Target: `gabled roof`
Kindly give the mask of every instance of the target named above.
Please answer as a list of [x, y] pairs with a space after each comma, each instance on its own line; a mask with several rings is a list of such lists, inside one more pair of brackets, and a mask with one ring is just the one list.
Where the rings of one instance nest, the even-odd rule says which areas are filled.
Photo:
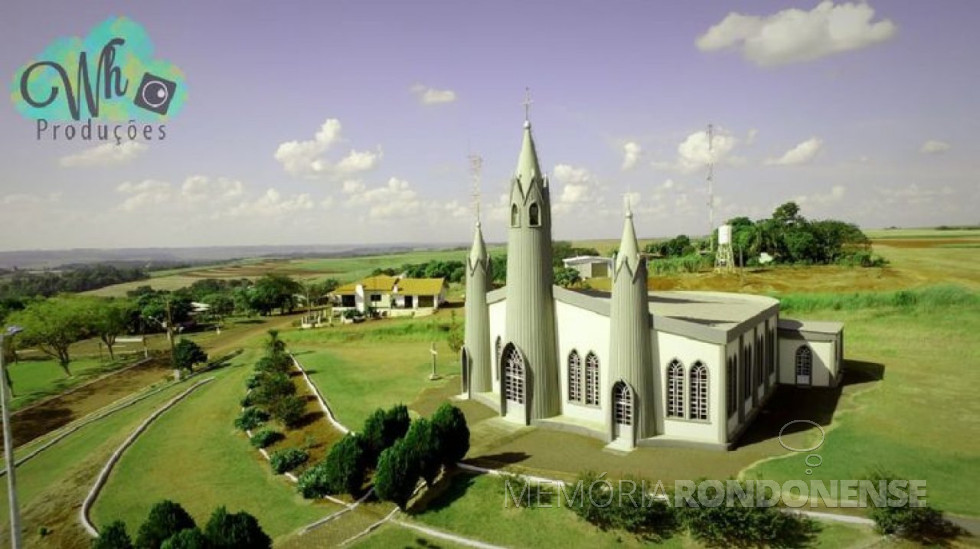
[[396, 293], [407, 295], [435, 295], [440, 293], [445, 285], [445, 278], [423, 278], [419, 279], [405, 278], [397, 281], [395, 288]]
[[391, 292], [397, 278], [385, 275], [379, 275], [368, 277], [360, 281], [345, 284], [335, 289], [334, 293], [340, 295], [349, 294], [354, 294], [357, 285], [363, 285], [365, 291], [372, 292]]

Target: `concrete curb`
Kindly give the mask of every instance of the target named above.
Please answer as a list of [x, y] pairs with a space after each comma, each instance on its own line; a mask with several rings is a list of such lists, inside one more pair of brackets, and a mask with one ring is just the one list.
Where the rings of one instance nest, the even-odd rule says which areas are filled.
[[212, 377], [199, 381], [172, 399], [154, 412], [141, 423], [113, 453], [103, 467], [83, 503], [79, 512], [81, 522], [87, 533], [93, 538], [98, 537], [98, 529], [90, 522], [89, 513], [92, 506], [99, 494], [114, 466], [122, 455], [149, 426], [157, 418], [200, 387], [216, 379]]

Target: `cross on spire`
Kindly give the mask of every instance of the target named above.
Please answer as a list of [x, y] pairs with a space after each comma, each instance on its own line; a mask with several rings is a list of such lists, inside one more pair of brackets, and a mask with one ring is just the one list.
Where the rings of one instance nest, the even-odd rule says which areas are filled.
[[529, 120], [529, 114], [530, 106], [533, 102], [530, 97], [529, 87], [526, 87], [525, 99], [522, 103], [525, 109], [525, 121], [528, 122]]

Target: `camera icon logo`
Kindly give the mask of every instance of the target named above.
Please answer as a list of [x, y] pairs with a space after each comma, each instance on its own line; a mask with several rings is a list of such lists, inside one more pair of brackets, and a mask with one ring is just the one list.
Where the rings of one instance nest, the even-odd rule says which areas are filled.
[[176, 82], [152, 74], [147, 72], [143, 76], [142, 80], [138, 88], [134, 100], [134, 104], [139, 107], [161, 115], [166, 115], [175, 92], [176, 88]]

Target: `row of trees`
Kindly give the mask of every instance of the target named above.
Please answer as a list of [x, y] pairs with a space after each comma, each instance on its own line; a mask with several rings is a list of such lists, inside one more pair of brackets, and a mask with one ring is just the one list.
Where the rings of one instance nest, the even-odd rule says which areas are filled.
[[92, 544], [93, 549], [268, 549], [272, 547], [272, 540], [262, 529], [256, 518], [247, 512], [229, 513], [223, 505], [215, 509], [203, 529], [199, 528], [192, 517], [179, 503], [164, 500], [153, 505], [144, 523], [139, 527], [135, 543], [129, 535], [124, 522], [116, 521], [103, 528]]
[[264, 346], [264, 356], [256, 362], [253, 373], [246, 382], [249, 391], [242, 403], [245, 408], [236, 420], [236, 426], [243, 430], [252, 430], [259, 426], [270, 417], [275, 418], [287, 428], [295, 428], [302, 421], [306, 408], [305, 400], [296, 394], [296, 387], [289, 375], [292, 365], [292, 359], [286, 350], [286, 345], [279, 337], [278, 331], [270, 330]]
[[469, 448], [469, 431], [462, 410], [446, 402], [429, 419], [421, 418], [411, 421], [405, 405], [399, 405], [387, 410], [379, 409], [367, 419], [360, 434], [351, 432], [333, 446], [325, 460], [304, 472], [299, 480], [298, 489], [307, 498], [322, 497], [329, 494], [347, 493], [357, 497], [370, 471], [374, 471], [373, 479], [375, 492], [379, 499], [392, 502], [404, 509], [421, 478], [430, 486], [444, 466], [451, 467], [464, 457]]
[[149, 275], [144, 269], [137, 267], [119, 267], [107, 264], [97, 264], [79, 266], [63, 270], [39, 272], [16, 271], [8, 277], [0, 282], [0, 300], [17, 300], [24, 301], [38, 297], [48, 297], [62, 293], [79, 293], [121, 283], [148, 279]]

